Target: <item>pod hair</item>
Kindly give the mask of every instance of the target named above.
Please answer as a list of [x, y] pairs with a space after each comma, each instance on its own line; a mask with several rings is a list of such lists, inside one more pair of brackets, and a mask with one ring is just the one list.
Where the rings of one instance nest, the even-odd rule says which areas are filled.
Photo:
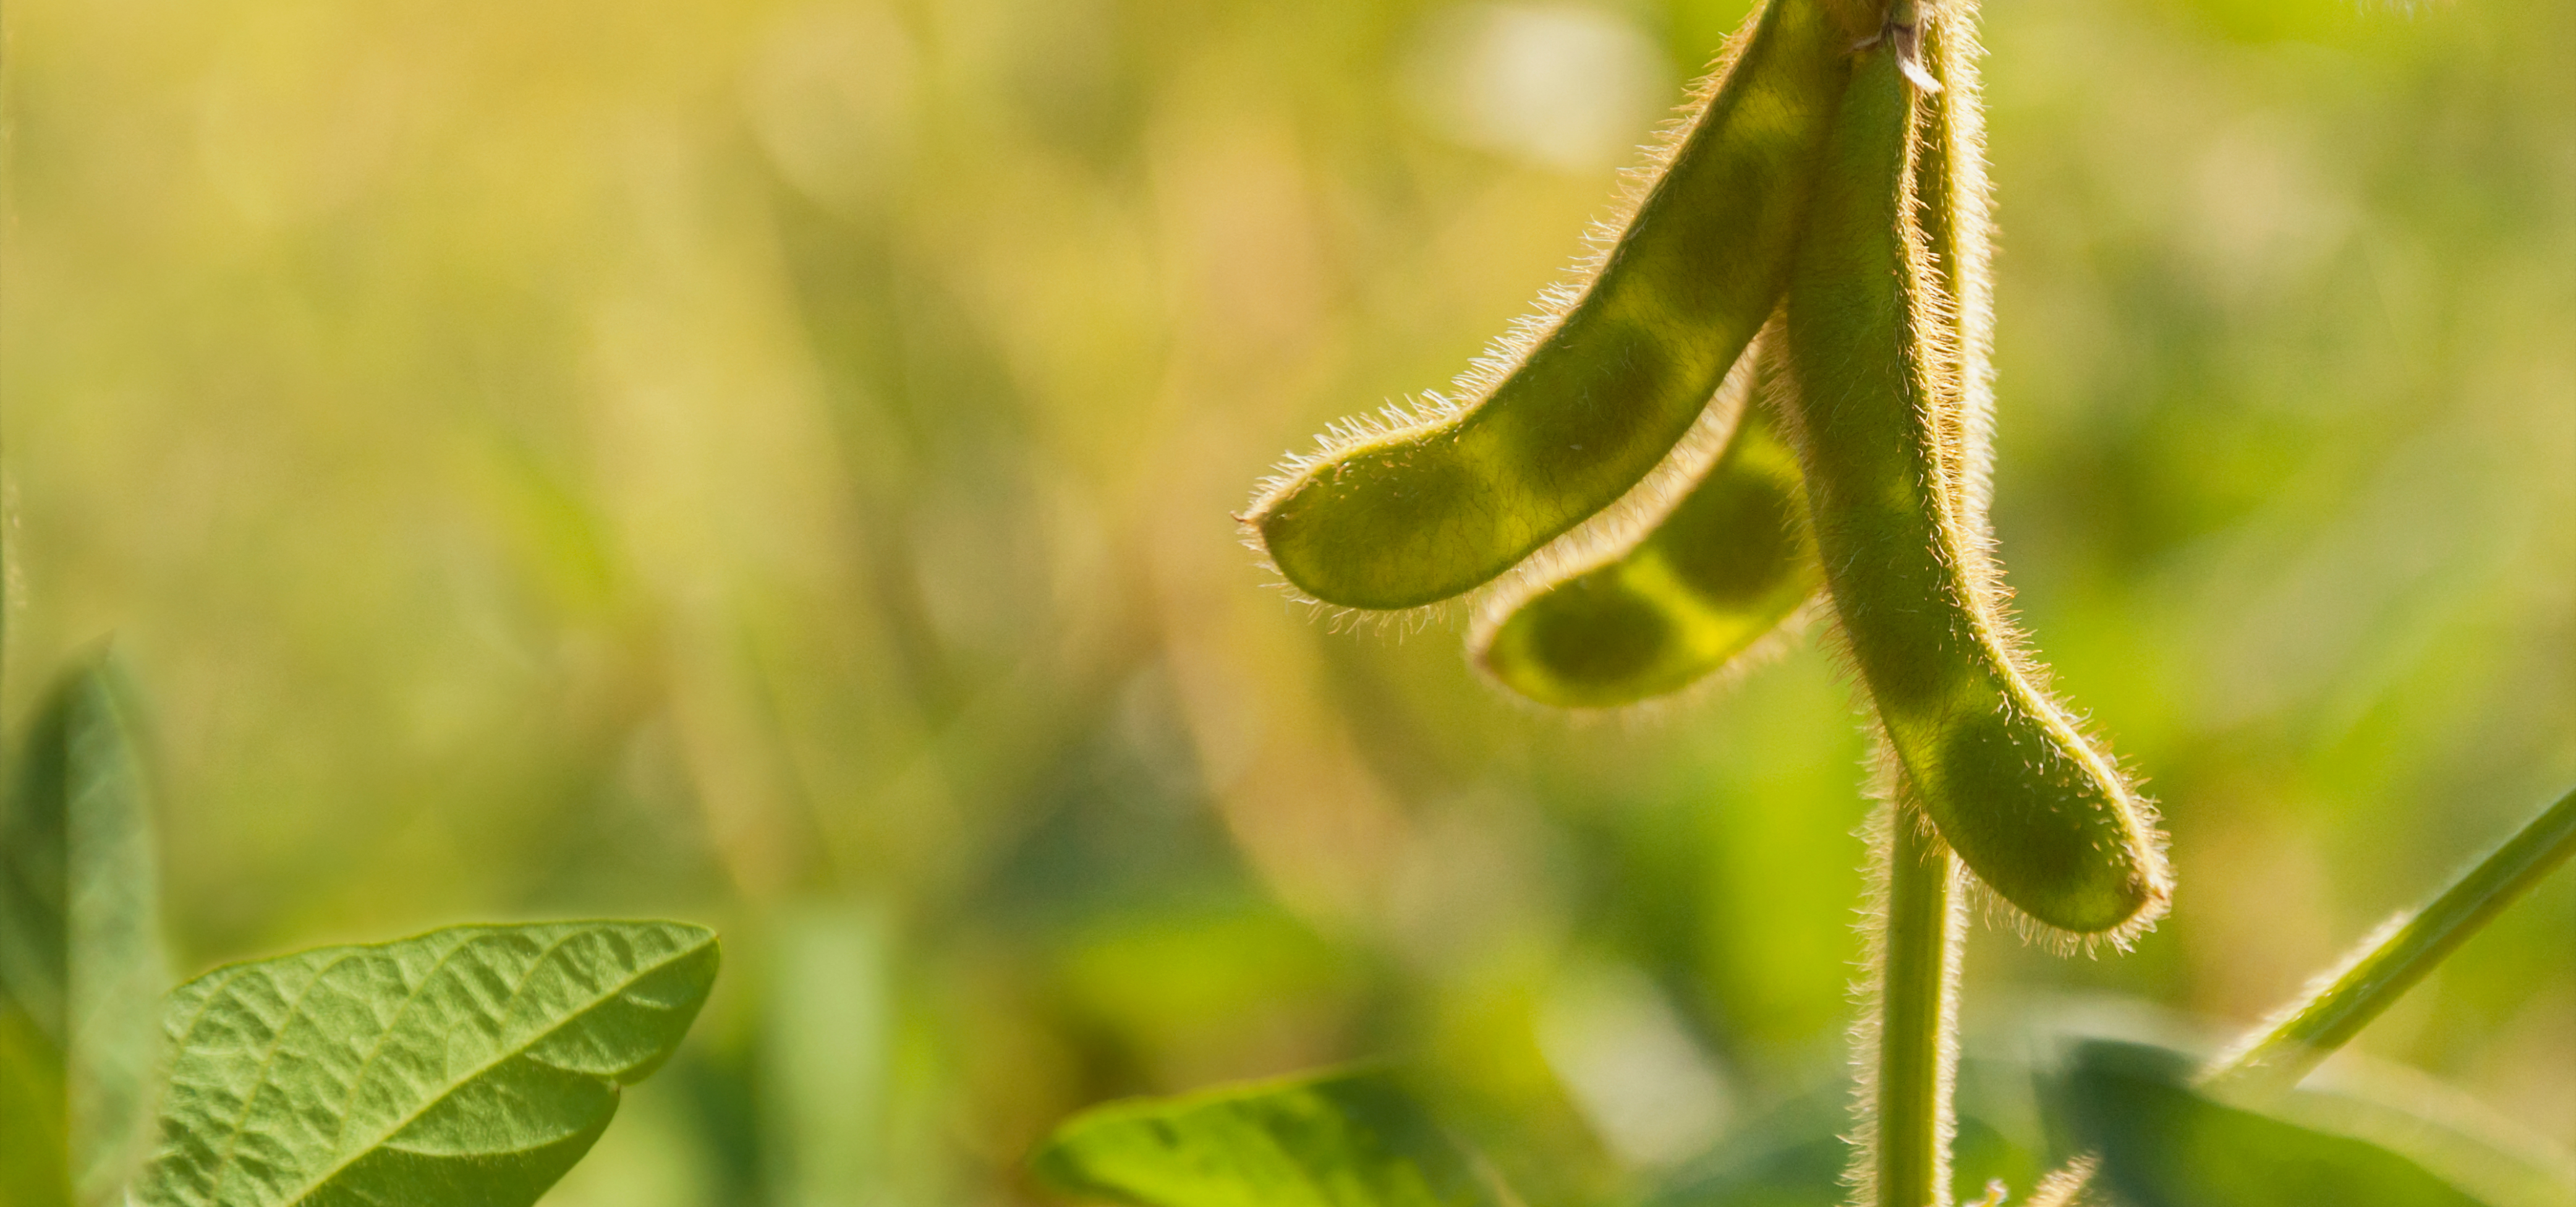
[[2115, 764], [2045, 690], [2045, 675], [2010, 624], [1991, 550], [1982, 483], [1991, 388], [1985, 364], [1983, 177], [1973, 122], [1959, 119], [1976, 105], [1965, 5], [1947, 5], [1925, 46], [1945, 87], [1925, 95], [1907, 82], [1902, 61], [1912, 37], [1887, 37], [1862, 52], [1838, 119], [1786, 304], [1792, 386], [1785, 410], [1806, 471], [1811, 512], [1845, 648], [1926, 813], [1978, 880], [2044, 931], [2121, 944], [2153, 922], [2170, 900], [2170, 882], [2150, 809]]

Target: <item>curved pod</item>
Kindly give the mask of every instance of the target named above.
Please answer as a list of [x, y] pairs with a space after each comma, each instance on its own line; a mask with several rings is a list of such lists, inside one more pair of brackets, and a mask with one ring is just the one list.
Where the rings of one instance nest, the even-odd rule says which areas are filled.
[[[2072, 933], [2123, 938], [2153, 919], [2169, 898], [2169, 880], [2143, 804], [2114, 765], [2038, 685], [2039, 668], [2019, 651], [2002, 612], [1980, 484], [1985, 381], [1982, 330], [1966, 330], [1941, 280], [1942, 268], [1981, 269], [1962, 249], [1985, 236], [1948, 203], [1976, 149], [1963, 141], [1955, 110], [1973, 108], [1973, 82], [1962, 80], [1943, 107], [1921, 114], [1891, 38], [1861, 54], [1841, 110], [1785, 305], [1794, 420], [1825, 577], [1848, 645], [1907, 778], [1947, 842], [1991, 890], [2041, 924]], [[1965, 47], [1936, 44], [1938, 68], [1961, 69]], [[1919, 213], [1913, 184], [1919, 150], [1927, 188]], [[1950, 244], [1937, 263], [1925, 230]]]
[[[1789, 620], [1821, 588], [1822, 576], [1809, 530], [1798, 460], [1757, 388], [1724, 450], [1702, 479], [1642, 541], [1615, 559], [1500, 605], [1471, 638], [1472, 657], [1498, 681], [1534, 702], [1568, 708], [1607, 708], [1633, 704], [1688, 687], [1735, 662]], [[1774, 330], [1754, 346], [1762, 377], [1775, 377]]]
[[1671, 150], [1618, 239], [1580, 290], [1552, 290], [1541, 312], [1459, 380], [1463, 404], [1433, 398], [1427, 419], [1390, 431], [1347, 431], [1338, 446], [1296, 461], [1257, 498], [1243, 521], [1289, 583], [1325, 604], [1392, 611], [1438, 602], [1488, 582], [1638, 484], [1690, 429], [1741, 352], [1773, 311], [1786, 280], [1819, 154], [1847, 73], [1848, 37], [1817, 0], [1771, 0]]

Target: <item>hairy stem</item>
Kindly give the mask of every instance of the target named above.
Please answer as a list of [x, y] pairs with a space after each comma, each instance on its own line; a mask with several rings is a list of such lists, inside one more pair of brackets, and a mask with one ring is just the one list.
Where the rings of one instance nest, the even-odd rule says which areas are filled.
[[2491, 854], [2459, 876], [2437, 898], [2411, 916], [2402, 916], [2364, 943], [2338, 974], [2321, 982], [2203, 1075], [2207, 1085], [2258, 1094], [2287, 1089], [2348, 1041], [2485, 924], [2576, 851], [2576, 791], [2571, 791], [2537, 815]]
[[1947, 1207], [1949, 1203], [1949, 1147], [1955, 1128], [1952, 1099], [1955, 1068], [1959, 962], [1966, 929], [1958, 859], [1920, 816], [1903, 787], [1880, 817], [1878, 897], [1882, 928], [1874, 945], [1873, 994], [1865, 1005], [1863, 1058], [1866, 1080], [1860, 1097], [1862, 1145], [1854, 1172], [1870, 1207]]

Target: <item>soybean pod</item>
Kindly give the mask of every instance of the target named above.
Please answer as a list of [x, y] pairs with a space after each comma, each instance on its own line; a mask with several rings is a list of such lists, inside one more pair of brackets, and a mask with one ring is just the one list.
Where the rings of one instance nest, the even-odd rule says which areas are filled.
[[[1937, 444], [1952, 467], [1953, 490], [1944, 496], [1963, 531], [1984, 534], [1988, 527], [1994, 391], [1991, 358], [1993, 322], [1990, 193], [1983, 151], [1984, 125], [1976, 57], [1977, 0], [1948, 0], [1922, 29], [1923, 75], [1937, 86], [1918, 94], [1918, 161], [1913, 170], [1916, 215], [1948, 309], [1949, 321], [1934, 349], [1943, 355], [1937, 369], [1952, 405], [1937, 413], [1943, 424]], [[1977, 559], [1972, 568], [1992, 574], [1992, 558]]]
[[1776, 327], [1756, 340], [1734, 431], [1705, 477], [1634, 547], [1604, 563], [1531, 592], [1499, 598], [1470, 635], [1471, 656], [1497, 681], [1535, 702], [1569, 708], [1617, 708], [1683, 689], [1736, 662], [1789, 621], [1820, 589], [1822, 580], [1807, 522], [1798, 462], [1764, 399], [1764, 378], [1777, 377]]
[[1458, 380], [1458, 402], [1432, 394], [1419, 415], [1392, 427], [1344, 425], [1314, 457], [1292, 459], [1241, 519], [1288, 584], [1325, 604], [1393, 611], [1435, 603], [1483, 585], [1626, 493], [1650, 472], [1697, 421], [1731, 366], [1777, 306], [1789, 269], [1824, 140], [1848, 73], [1849, 34], [1820, 0], [1769, 0], [1706, 87], [1706, 99], [1681, 128], [1621, 233], [1575, 285], [1549, 291], [1540, 310]]
[[[1814, 531], [1840, 628], [1913, 793], [1960, 859], [1998, 896], [2047, 928], [2123, 941], [2163, 909], [2171, 890], [2148, 810], [2118, 769], [2048, 694], [2004, 615], [1981, 487], [1985, 382], [1982, 331], [1965, 332], [1942, 269], [1983, 271], [1959, 246], [1985, 234], [1951, 211], [1967, 146], [1955, 111], [1975, 104], [1963, 40], [1936, 39], [1934, 67], [1958, 78], [1941, 109], [1922, 107], [1906, 77], [1913, 30], [1894, 26], [1858, 58], [1828, 149], [1785, 304], [1793, 439], [1800, 449]], [[1926, 229], [1952, 245], [1937, 260]]]

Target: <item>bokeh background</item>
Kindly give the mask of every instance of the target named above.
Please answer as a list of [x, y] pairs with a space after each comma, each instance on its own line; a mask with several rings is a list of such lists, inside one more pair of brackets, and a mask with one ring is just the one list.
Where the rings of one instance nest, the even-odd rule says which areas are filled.
[[[1442, 4], [1377, 0], [656, 0], [12, 0], [5, 13], [7, 208], [0, 282], [12, 733], [65, 659], [111, 633], [153, 705], [178, 968], [473, 919], [655, 913], [720, 925], [729, 967], [689, 1046], [549, 1202], [570, 1205], [1030, 1202], [1021, 1158], [1053, 1122], [1086, 1103], [1379, 1054], [1405, 1059], [1535, 1203], [1602, 1202], [1838, 1077], [1860, 855], [1862, 731], [1841, 671], [1809, 643], [1719, 696], [1632, 722], [1567, 725], [1476, 682], [1450, 629], [1334, 635], [1267, 589], [1227, 518], [1274, 459], [1332, 419], [1447, 380], [1568, 264], [1625, 162], [1745, 12], [1745, 0]], [[2162, 798], [2182, 885], [2173, 915], [2130, 956], [2060, 960], [1983, 930], [1970, 955], [1971, 1045], [1996, 1045], [2106, 1001], [2241, 1026], [2576, 778], [2576, 9], [2560, 0], [1990, 0], [1988, 88], [2001, 208], [1999, 534], [2020, 610], [2059, 677]], [[2538, 1143], [2576, 1147], [2576, 877], [2562, 872], [2364, 1036], [2361, 1049], [2454, 1083]]]

